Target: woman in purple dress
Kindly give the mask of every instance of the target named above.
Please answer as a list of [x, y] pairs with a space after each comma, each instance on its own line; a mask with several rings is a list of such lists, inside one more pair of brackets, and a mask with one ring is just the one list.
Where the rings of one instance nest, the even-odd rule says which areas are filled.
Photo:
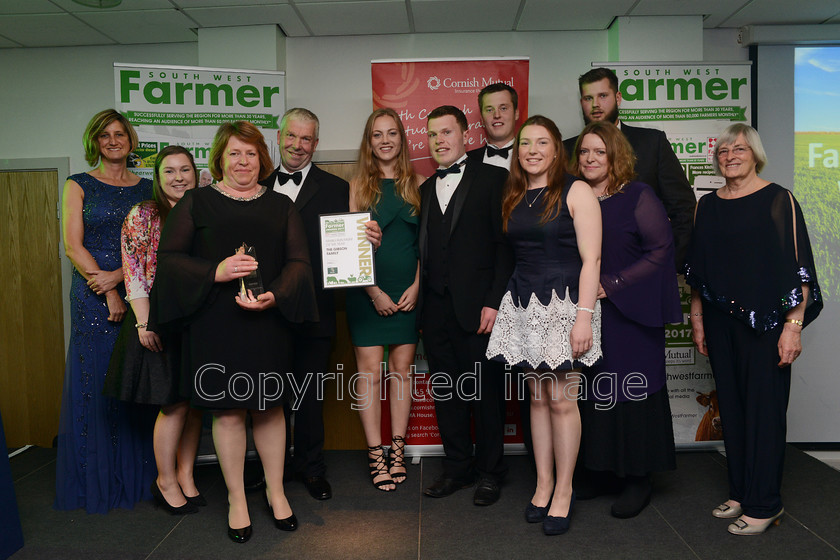
[[603, 122], [592, 122], [580, 134], [574, 153], [579, 175], [587, 181], [600, 201], [603, 227], [602, 256], [598, 297], [602, 306], [602, 346], [604, 359], [597, 367], [585, 369], [589, 394], [580, 400], [582, 435], [576, 491], [580, 500], [616, 490], [621, 494], [610, 510], [614, 517], [625, 518], [637, 516], [649, 503], [651, 494], [650, 473], [675, 469], [675, 453], [665, 370], [665, 341], [664, 324], [682, 321], [677, 279], [673, 271], [674, 247], [670, 224], [664, 208], [650, 186], [633, 180], [635, 159], [633, 149], [616, 126]]

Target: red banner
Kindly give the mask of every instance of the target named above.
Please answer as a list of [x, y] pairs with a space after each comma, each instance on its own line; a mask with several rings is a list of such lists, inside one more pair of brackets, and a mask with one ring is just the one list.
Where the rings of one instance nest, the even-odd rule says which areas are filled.
[[426, 117], [431, 110], [442, 105], [452, 105], [461, 109], [467, 117], [470, 131], [467, 136], [468, 150], [480, 147], [486, 142], [478, 106], [478, 94], [484, 86], [503, 81], [518, 92], [520, 119], [517, 126], [528, 117], [528, 97], [529, 59], [505, 59], [436, 60], [404, 60], [372, 61], [372, 87], [373, 109], [385, 107], [393, 108], [400, 116], [408, 137], [410, 153], [416, 172], [428, 177], [433, 173], [436, 166], [429, 153], [426, 128]]

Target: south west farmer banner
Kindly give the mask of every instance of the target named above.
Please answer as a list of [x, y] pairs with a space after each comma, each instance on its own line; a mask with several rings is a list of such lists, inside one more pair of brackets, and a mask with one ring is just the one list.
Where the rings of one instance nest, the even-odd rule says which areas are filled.
[[[750, 124], [751, 107], [750, 63], [613, 63], [592, 63], [613, 68], [617, 74], [621, 96], [620, 119], [628, 124], [657, 128], [665, 132], [693, 187], [698, 198], [722, 185], [722, 178], [715, 176], [712, 163], [715, 144], [719, 133], [734, 121]], [[708, 359], [697, 352], [692, 342], [688, 317], [690, 290], [681, 283], [684, 323], [666, 326], [666, 358], [668, 385], [675, 439], [678, 444], [720, 440], [722, 436], [715, 386]]]
[[155, 157], [160, 150], [170, 144], [182, 145], [192, 152], [199, 168], [205, 168], [215, 131], [222, 122], [247, 119], [261, 129], [274, 159], [277, 155], [276, 143], [279, 121], [285, 110], [285, 77], [283, 72], [114, 63], [115, 97], [117, 109], [125, 115], [136, 128], [141, 143], [130, 160], [139, 175], [151, 178]]
[[482, 59], [452, 59], [430, 60], [426, 59], [374, 60], [371, 64], [373, 109], [389, 107], [399, 114], [407, 133], [412, 161], [417, 172], [425, 176], [431, 175], [436, 166], [429, 153], [426, 131], [426, 119], [429, 112], [440, 105], [453, 105], [463, 110], [469, 123], [468, 150], [480, 147], [485, 143], [485, 136], [479, 113], [477, 97], [480, 90], [490, 84], [504, 81], [518, 92], [520, 119], [517, 126], [528, 117], [528, 94], [529, 60], [525, 58]]
[[752, 106], [751, 91], [750, 63], [652, 63], [613, 62], [609, 63], [593, 63], [593, 67], [604, 66], [614, 69], [618, 78], [622, 99], [620, 119], [629, 124], [661, 129], [666, 133], [698, 197], [722, 185], [722, 179], [713, 175], [712, 156], [717, 136], [726, 126], [735, 122], [750, 124]]

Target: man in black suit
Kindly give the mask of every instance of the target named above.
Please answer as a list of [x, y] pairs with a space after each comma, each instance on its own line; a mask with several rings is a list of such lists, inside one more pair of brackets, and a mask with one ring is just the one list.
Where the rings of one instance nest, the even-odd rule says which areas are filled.
[[[423, 492], [430, 497], [443, 497], [473, 485], [477, 471], [480, 481], [474, 495], [475, 505], [490, 505], [499, 499], [501, 482], [507, 470], [503, 460], [504, 404], [504, 372], [500, 363], [487, 361], [485, 354], [490, 332], [513, 266], [513, 256], [503, 233], [501, 209], [502, 192], [508, 173], [504, 170], [466, 157], [467, 120], [462, 111], [453, 106], [441, 106], [429, 113], [427, 124], [430, 151], [439, 167], [435, 174], [421, 185], [421, 209], [419, 239], [423, 290], [420, 320], [430, 371], [430, 391], [435, 399], [436, 415], [444, 449], [443, 474]], [[476, 440], [474, 461], [471, 434], [471, 416], [475, 418]]]
[[[332, 497], [332, 489], [327, 479], [323, 451], [324, 439], [323, 402], [316, 397], [317, 381], [315, 374], [329, 372], [329, 357], [336, 326], [334, 291], [323, 289], [319, 226], [319, 214], [345, 212], [349, 211], [349, 186], [347, 181], [322, 170], [311, 162], [318, 143], [319, 123], [317, 116], [307, 109], [293, 108], [284, 113], [278, 133], [281, 163], [261, 184], [290, 197], [301, 216], [305, 228], [312, 266], [320, 320], [293, 330], [293, 362], [292, 371], [298, 388], [307, 387], [296, 403], [294, 430], [294, 456], [287, 459], [288, 474], [301, 479], [314, 499], [325, 500]], [[375, 222], [368, 222], [368, 238], [378, 246], [381, 233]], [[287, 435], [290, 410], [287, 405]]]
[[504, 83], [499, 82], [487, 86], [480, 91], [478, 97], [479, 109], [487, 140], [485, 146], [467, 152], [468, 157], [509, 170], [511, 162], [513, 145], [516, 133], [516, 123], [519, 117], [518, 102], [518, 95], [515, 89]]
[[[579, 77], [580, 100], [585, 123], [604, 120], [618, 126], [633, 148], [637, 158], [635, 169], [639, 180], [651, 186], [664, 205], [671, 224], [675, 245], [676, 269], [681, 269], [693, 227], [693, 218], [696, 198], [683, 169], [665, 134], [661, 130], [630, 126], [619, 121], [619, 109], [622, 99], [616, 74], [608, 68], [595, 68]], [[572, 159], [577, 136], [564, 141], [567, 155]]]

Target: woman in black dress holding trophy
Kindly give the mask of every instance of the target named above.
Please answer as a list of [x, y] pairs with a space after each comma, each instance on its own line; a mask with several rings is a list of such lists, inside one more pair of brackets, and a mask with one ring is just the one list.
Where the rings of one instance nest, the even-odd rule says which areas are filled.
[[[210, 188], [190, 190], [172, 211], [163, 230], [158, 255], [158, 273], [152, 295], [156, 324], [183, 331], [183, 382], [193, 405], [213, 411], [213, 440], [229, 493], [228, 536], [235, 542], [244, 543], [251, 537], [251, 522], [245, 498], [243, 474], [246, 445], [246, 414], [251, 414], [254, 440], [266, 474], [266, 499], [278, 529], [290, 531], [297, 527], [297, 521], [283, 491], [285, 424], [283, 405], [291, 394], [282, 373], [289, 370], [290, 334], [293, 324], [317, 318], [307, 244], [301, 220], [291, 200], [258, 184], [273, 168], [262, 133], [251, 123], [240, 121], [220, 125], [211, 150], [209, 167], [216, 182]], [[253, 282], [253, 272], [258, 270], [259, 280], [250, 289], [240, 293], [243, 278]], [[251, 256], [241, 250], [244, 244], [254, 250]]]

